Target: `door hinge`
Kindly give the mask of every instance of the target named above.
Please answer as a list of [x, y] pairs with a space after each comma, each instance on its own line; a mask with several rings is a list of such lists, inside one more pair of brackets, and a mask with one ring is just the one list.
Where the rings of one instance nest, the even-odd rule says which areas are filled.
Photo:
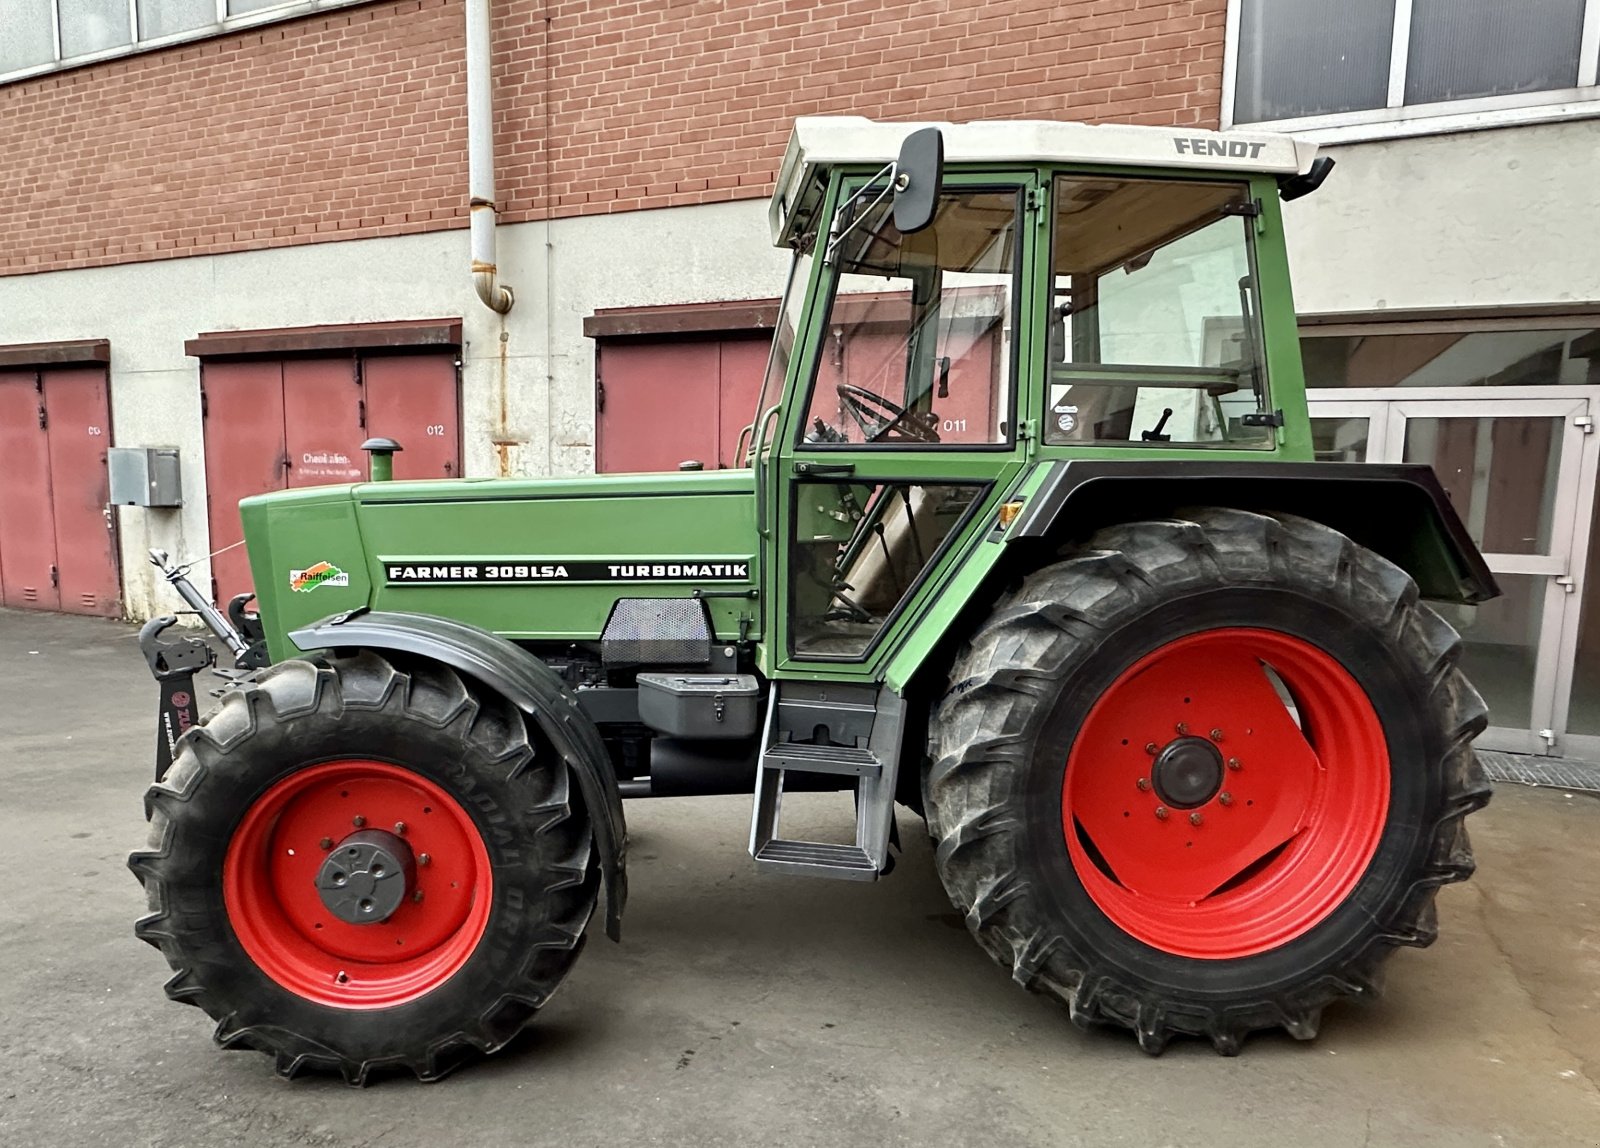
[[40, 429], [47, 429], [48, 422], [46, 408], [41, 404], [38, 408], [38, 425]]
[[606, 391], [603, 382], [597, 374], [596, 381], [596, 397], [597, 413], [604, 413], [606, 404]]
[[60, 581], [59, 578], [59, 569], [57, 565], [52, 564], [50, 567], [50, 576], [52, 588], [59, 588]]
[[1286, 424], [1283, 410], [1279, 409], [1271, 412], [1250, 412], [1243, 414], [1240, 421], [1243, 426], [1250, 427], [1266, 427], [1281, 428]]
[[1036, 420], [1030, 418], [1021, 421], [1018, 427], [1018, 437], [1025, 445], [1025, 456], [1030, 458], [1035, 455], [1038, 445], [1038, 430]]
[[1594, 420], [1592, 416], [1586, 415], [1574, 416], [1573, 425], [1579, 428], [1587, 435], [1594, 433]]
[[1571, 574], [1559, 575], [1554, 577], [1556, 584], [1562, 587], [1565, 593], [1572, 594], [1576, 592], [1575, 580]]
[[365, 399], [358, 399], [358, 427], [364, 431], [367, 427], [367, 417]]
[[1027, 189], [1026, 197], [1026, 206], [1028, 211], [1038, 211], [1042, 210], [1043, 204], [1043, 192], [1041, 188], [1034, 187]]

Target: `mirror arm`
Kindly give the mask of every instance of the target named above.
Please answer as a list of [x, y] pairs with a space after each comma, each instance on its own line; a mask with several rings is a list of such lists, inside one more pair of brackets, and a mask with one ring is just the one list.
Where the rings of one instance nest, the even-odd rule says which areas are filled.
[[861, 199], [878, 181], [886, 176], [893, 176], [896, 164], [890, 163], [881, 169], [838, 207], [834, 213], [823, 262], [826, 266], [832, 264], [837, 248], [842, 242], [879, 203], [895, 189], [895, 180], [891, 177], [870, 205], [864, 211], [857, 213], [850, 223], [841, 230], [839, 224], [846, 210]]

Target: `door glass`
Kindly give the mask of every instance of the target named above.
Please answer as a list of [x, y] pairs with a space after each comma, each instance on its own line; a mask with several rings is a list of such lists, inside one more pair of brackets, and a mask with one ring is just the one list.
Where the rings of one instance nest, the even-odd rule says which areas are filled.
[[823, 341], [802, 433], [808, 446], [855, 444], [922, 447], [996, 444], [1010, 441], [1010, 332], [1014, 309], [1017, 192], [950, 191], [942, 195], [935, 222], [924, 231], [904, 236], [892, 225], [890, 198], [861, 215], [837, 245], [838, 281], [823, 328]]
[[1477, 546], [1487, 553], [1524, 554], [1550, 553], [1553, 543], [1553, 520], [1563, 420], [1558, 417], [1480, 417], [1406, 418], [1404, 461], [1431, 464]]
[[1055, 180], [1055, 221], [1052, 250], [1054, 291], [1050, 314], [1050, 408], [1044, 425], [1044, 441], [1055, 446], [1087, 442], [1272, 444], [1270, 428], [1245, 425], [1244, 417], [1268, 409], [1258, 302], [1252, 266], [1249, 187], [1244, 184], [1099, 177], [1062, 177]]
[[1546, 575], [1496, 573], [1503, 596], [1478, 606], [1435, 605], [1435, 609], [1462, 635], [1464, 647], [1461, 669], [1488, 703], [1491, 726], [1526, 729], [1532, 725], [1532, 693], [1546, 590], [1550, 580]]
[[1312, 417], [1311, 422], [1314, 454], [1316, 461], [1339, 462], [1363, 462], [1367, 459], [1371, 420], [1365, 416], [1354, 417]]
[[1600, 507], [1597, 507], [1590, 529], [1589, 554], [1584, 581], [1583, 598], [1578, 625], [1578, 638], [1567, 732], [1576, 734], [1600, 735]]
[[885, 483], [815, 482], [796, 484], [790, 573], [793, 652], [798, 656], [858, 658], [863, 655], [901, 601], [909, 594], [940, 548], [984, 490], [980, 485], [936, 485], [912, 482]]

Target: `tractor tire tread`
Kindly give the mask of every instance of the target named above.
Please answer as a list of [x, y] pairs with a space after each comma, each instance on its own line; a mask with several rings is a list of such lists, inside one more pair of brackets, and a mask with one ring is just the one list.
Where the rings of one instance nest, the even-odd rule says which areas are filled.
[[[599, 869], [584, 802], [574, 799], [566, 766], [534, 770], [535, 754], [526, 723], [513, 706], [440, 665], [360, 653], [284, 661], [255, 674], [224, 695], [219, 705], [180, 741], [178, 756], [164, 779], [149, 787], [144, 800], [149, 828], [146, 848], [130, 855], [128, 864], [146, 890], [147, 911], [135, 924], [135, 934], [161, 951], [174, 973], [164, 987], [169, 998], [201, 1008], [217, 1021], [213, 1037], [222, 1048], [250, 1048], [273, 1055], [276, 1073], [288, 1079], [307, 1071], [338, 1072], [349, 1085], [362, 1086], [381, 1070], [408, 1070], [424, 1081], [436, 1081], [470, 1059], [497, 1051], [521, 1031], [560, 983], [581, 950], [598, 895]], [[529, 777], [530, 799], [522, 808], [541, 815], [536, 832], [548, 917], [524, 958], [518, 983], [453, 1031], [389, 1057], [354, 1055], [245, 1011], [207, 988], [216, 947], [188, 944], [185, 922], [174, 919], [171, 891], [177, 884], [215, 881], [214, 875], [191, 872], [173, 844], [179, 822], [201, 823], [194, 808], [210, 776], [237, 766], [234, 755], [261, 728], [316, 714], [336, 719], [351, 711], [392, 712], [452, 736], [495, 764], [495, 772], [505, 779]]]
[[[1142, 1050], [1158, 1055], [1176, 1035], [1204, 1038], [1222, 1055], [1236, 1055], [1251, 1032], [1279, 1026], [1300, 1041], [1316, 1036], [1324, 1007], [1341, 998], [1371, 998], [1381, 991], [1381, 963], [1394, 947], [1430, 945], [1437, 933], [1434, 899], [1439, 886], [1467, 878], [1474, 866], [1463, 817], [1487, 802], [1490, 788], [1470, 742], [1488, 724], [1485, 704], [1460, 671], [1460, 639], [1420, 598], [1405, 571], [1326, 526], [1294, 515], [1208, 507], [1178, 513], [1173, 518], [1109, 526], [1027, 577], [999, 601], [954, 660], [947, 692], [934, 710], [923, 799], [941, 878], [974, 937], [1023, 987], [1064, 1001], [1075, 1026], [1116, 1025], [1132, 1029]], [[1030, 876], [1019, 870], [1017, 840], [1026, 823], [1021, 782], [1032, 734], [1072, 668], [1121, 619], [1219, 578], [1232, 585], [1268, 584], [1338, 603], [1382, 629], [1409, 665], [1429, 682], [1429, 710], [1445, 745], [1441, 766], [1444, 792], [1424, 863], [1405, 892], [1336, 971], [1270, 994], [1216, 1006], [1129, 978], [1074, 946], [1031, 908]]]

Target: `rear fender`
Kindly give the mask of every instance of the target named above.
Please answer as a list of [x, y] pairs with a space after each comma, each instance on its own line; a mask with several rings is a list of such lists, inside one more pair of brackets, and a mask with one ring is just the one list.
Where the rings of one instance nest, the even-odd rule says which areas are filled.
[[303, 652], [327, 649], [367, 649], [416, 655], [444, 664], [500, 694], [535, 721], [573, 771], [590, 817], [606, 889], [606, 932], [614, 941], [620, 937], [620, 920], [626, 897], [626, 830], [616, 776], [600, 735], [558, 675], [538, 659], [507, 639], [466, 624], [439, 617], [388, 612], [354, 612], [330, 617], [288, 634], [291, 641]]
[[1018, 486], [1022, 509], [1007, 530], [993, 529], [973, 542], [934, 603], [891, 661], [887, 674], [890, 686], [901, 691], [925, 668], [941, 664], [950, 646], [971, 629], [1007, 580], [1052, 561], [1058, 549], [1113, 523], [1167, 516], [1188, 506], [1223, 506], [1255, 511], [1292, 513], [1321, 522], [1398, 565], [1414, 579], [1425, 599], [1475, 605], [1500, 595], [1494, 578], [1430, 467], [1424, 465], [1182, 460], [1114, 461], [1076, 459], [1040, 463]]

